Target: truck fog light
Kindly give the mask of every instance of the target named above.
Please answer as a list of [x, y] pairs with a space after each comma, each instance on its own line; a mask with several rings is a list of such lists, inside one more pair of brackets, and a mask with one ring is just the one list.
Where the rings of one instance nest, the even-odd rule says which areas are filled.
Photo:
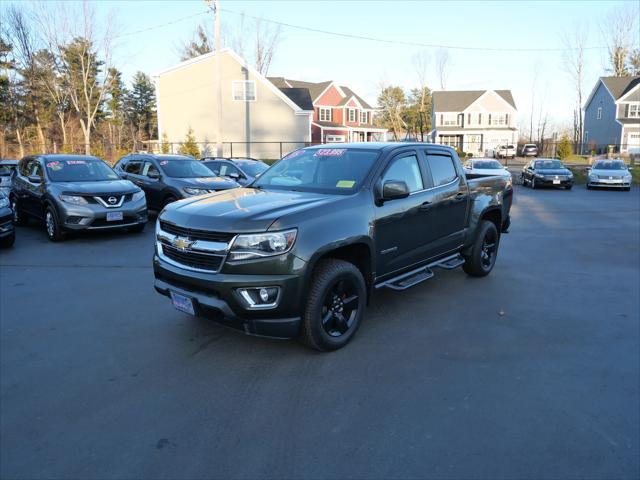
[[267, 308], [275, 306], [279, 297], [280, 287], [260, 287], [258, 288], [239, 288], [237, 291], [245, 302], [249, 308]]

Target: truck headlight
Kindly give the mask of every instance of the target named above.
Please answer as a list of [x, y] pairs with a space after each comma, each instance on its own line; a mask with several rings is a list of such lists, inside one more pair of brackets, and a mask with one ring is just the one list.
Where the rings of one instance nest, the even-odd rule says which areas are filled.
[[297, 234], [297, 229], [278, 232], [271, 232], [256, 234], [246, 234], [238, 235], [233, 242], [230, 248], [229, 257], [229, 261], [251, 259], [279, 255], [288, 252], [292, 247], [295, 241]]
[[544, 174], [540, 174], [536, 173], [535, 176], [537, 178], [544, 179], [545, 175], [544, 177]]
[[87, 201], [84, 197], [76, 195], [68, 195], [62, 194], [58, 197], [64, 202], [76, 205], [85, 205], [88, 203]]
[[183, 187], [183, 191], [188, 195], [202, 195], [206, 194], [210, 192], [210, 190], [202, 188], [188, 187]]
[[137, 201], [145, 198], [145, 194], [143, 190], [139, 190], [132, 195], [132, 201]]
[[10, 202], [8, 198], [3, 196], [4, 197], [0, 197], [0, 208], [8, 207]]

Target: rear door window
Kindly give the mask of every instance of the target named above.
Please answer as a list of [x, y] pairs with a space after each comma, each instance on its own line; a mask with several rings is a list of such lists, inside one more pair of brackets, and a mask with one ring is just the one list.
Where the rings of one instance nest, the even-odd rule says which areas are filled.
[[383, 183], [390, 180], [400, 181], [404, 181], [409, 188], [410, 192], [416, 192], [424, 189], [424, 185], [418, 161], [416, 154], [410, 154], [393, 159], [383, 176], [382, 181]]
[[142, 166], [142, 162], [137, 160], [134, 160], [127, 163], [124, 169], [125, 172], [130, 174], [139, 175], [141, 174]]
[[434, 186], [435, 187], [447, 184], [453, 182], [457, 177], [457, 172], [454, 165], [453, 160], [450, 155], [443, 155], [427, 154], [427, 160], [432, 177]]

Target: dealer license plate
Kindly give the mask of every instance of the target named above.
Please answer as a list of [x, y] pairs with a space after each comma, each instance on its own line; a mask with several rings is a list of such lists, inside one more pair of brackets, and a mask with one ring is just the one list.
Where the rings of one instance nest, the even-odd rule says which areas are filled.
[[172, 291], [170, 291], [170, 296], [173, 304], [175, 308], [183, 312], [187, 313], [191, 315], [195, 315], [194, 305], [193, 304], [193, 300], [190, 298]]
[[123, 212], [107, 212], [106, 216], [106, 220], [109, 221], [122, 221], [123, 219]]

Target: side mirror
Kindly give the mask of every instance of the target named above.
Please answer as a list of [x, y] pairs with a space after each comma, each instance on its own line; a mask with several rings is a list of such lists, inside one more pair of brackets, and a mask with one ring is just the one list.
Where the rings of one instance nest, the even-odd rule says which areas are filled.
[[160, 177], [160, 176], [159, 172], [153, 171], [151, 171], [147, 173], [148, 178], [153, 179], [159, 179]]
[[240, 175], [238, 173], [232, 172], [228, 174], [228, 178], [229, 177], [233, 179], [236, 180], [240, 178]]
[[403, 181], [392, 180], [388, 180], [384, 182], [382, 193], [382, 200], [386, 201], [405, 198], [409, 196], [410, 193], [408, 185]]
[[31, 183], [38, 184], [42, 183], [42, 179], [40, 176], [36, 175], [30, 175], [29, 174], [28, 179]]

